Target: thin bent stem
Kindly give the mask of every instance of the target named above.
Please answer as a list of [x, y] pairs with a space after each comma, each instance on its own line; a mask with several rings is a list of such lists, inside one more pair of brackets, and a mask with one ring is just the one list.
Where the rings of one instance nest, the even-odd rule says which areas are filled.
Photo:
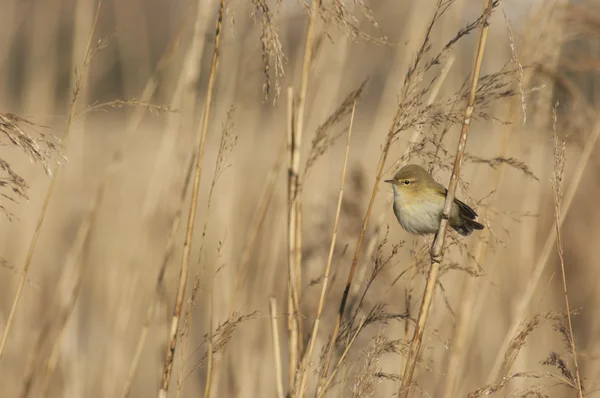
[[489, 21], [493, 6], [493, 0], [488, 0], [485, 15], [485, 20], [483, 24], [479, 41], [476, 48], [475, 59], [471, 76], [471, 81], [469, 94], [453, 169], [444, 206], [443, 216], [431, 250], [431, 266], [428, 276], [419, 313], [412, 340], [399, 392], [400, 398], [407, 398], [409, 395], [413, 377], [431, 304], [437, 283], [440, 262], [442, 258], [443, 246], [448, 224], [448, 220], [459, 178], [462, 161], [466, 146], [471, 118], [473, 112], [476, 93], [489, 26]]
[[169, 339], [167, 353], [162, 374], [162, 380], [158, 398], [166, 398], [170, 381], [177, 341], [177, 333], [182, 310], [189, 268], [189, 260], [191, 249], [191, 243], [193, 235], [195, 217], [204, 155], [205, 143], [208, 127], [215, 77], [217, 69], [223, 17], [225, 5], [223, 0], [221, 0], [216, 27], [215, 45], [212, 60], [207, 90], [206, 100], [203, 113], [203, 120], [200, 126], [200, 136], [197, 159], [196, 159], [194, 179], [192, 194], [188, 218], [188, 222], [182, 257], [179, 282], [171, 326], [169, 333]]
[[347, 169], [347, 164], [350, 147], [351, 136], [354, 119], [356, 105], [356, 101], [353, 106], [348, 133], [347, 140], [346, 149], [343, 166], [334, 225], [333, 233], [323, 279], [323, 283], [318, 306], [317, 313], [304, 362], [302, 373], [302, 377], [299, 392], [299, 397], [303, 397], [308, 374], [310, 370], [311, 359], [318, 332], [326, 295], [333, 256], [337, 236], [339, 220], [344, 190], [344, 185]]
[[[0, 359], [3, 355], [5, 346], [24, 287], [27, 280], [28, 273], [39, 235], [41, 230], [60, 170], [60, 163], [57, 163], [52, 172], [52, 177], [48, 188], [37, 224], [32, 238], [19, 283], [0, 343]], [[66, 150], [68, 141], [71, 131], [73, 120], [76, 114], [76, 107], [83, 84], [83, 78], [86, 73], [90, 63], [92, 54], [92, 42], [97, 24], [100, 11], [103, 1], [99, 1], [87, 46], [83, 63], [75, 85], [72, 102], [71, 102], [69, 115], [65, 134], [62, 141], [62, 149], [59, 158], [62, 159]]]

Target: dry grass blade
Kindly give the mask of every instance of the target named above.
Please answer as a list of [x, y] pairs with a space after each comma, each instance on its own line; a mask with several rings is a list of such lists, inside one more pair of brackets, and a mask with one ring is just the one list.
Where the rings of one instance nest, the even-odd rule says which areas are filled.
[[308, 349], [305, 355], [299, 391], [299, 397], [303, 397], [308, 374], [310, 370], [311, 359], [318, 333], [322, 313], [324, 306], [327, 289], [329, 281], [330, 271], [337, 237], [339, 218], [341, 210], [344, 190], [344, 186], [347, 168], [347, 164], [349, 153], [351, 136], [356, 106], [356, 102], [353, 103], [350, 124], [348, 130], [346, 149], [342, 171], [337, 207], [335, 217], [333, 233], [323, 279], [323, 283], [319, 300], [316, 317], [308, 345]]
[[215, 43], [207, 89], [206, 99], [204, 107], [202, 122], [199, 127], [198, 151], [195, 167], [194, 178], [191, 201], [187, 223], [187, 228], [183, 251], [179, 282], [171, 326], [169, 333], [168, 346], [167, 353], [163, 368], [161, 384], [159, 394], [159, 398], [166, 398], [169, 386], [177, 341], [177, 334], [187, 282], [187, 278], [189, 269], [189, 260], [195, 220], [196, 209], [204, 155], [205, 143], [212, 100], [213, 91], [217, 69], [219, 50], [221, 39], [223, 16], [225, 8], [225, 0], [221, 0], [216, 25]]
[[277, 303], [275, 298], [271, 297], [269, 301], [269, 306], [271, 321], [272, 338], [274, 359], [276, 376], [276, 382], [277, 398], [284, 398], [283, 382], [282, 369], [281, 354], [279, 334], [279, 330], [277, 324]]
[[306, 100], [312, 62], [316, 30], [316, 24], [320, 5], [320, 1], [312, 1], [304, 47], [301, 80], [295, 108], [293, 98], [288, 110], [289, 118], [288, 135], [290, 155], [290, 164], [288, 186], [288, 196], [289, 206], [288, 217], [289, 239], [289, 261], [290, 283], [289, 290], [292, 303], [287, 308], [291, 312], [290, 325], [291, 330], [290, 343], [289, 390], [293, 397], [295, 382], [295, 370], [298, 366], [299, 352], [303, 352], [303, 340], [301, 336], [302, 326], [302, 318], [299, 307], [302, 282], [302, 193], [300, 185], [302, 178], [300, 174], [300, 152], [304, 131]]
[[[24, 130], [25, 126], [36, 127], [34, 123], [11, 113], [0, 113], [0, 132], [8, 141], [12, 145], [20, 148], [31, 161], [40, 164], [48, 175], [51, 175], [49, 164], [52, 154], [58, 147], [53, 137], [48, 137], [41, 133], [38, 138], [29, 134]], [[26, 188], [24, 182], [17, 185]], [[24, 197], [24, 193], [16, 192]], [[5, 170], [10, 174], [12, 174], [9, 170]], [[18, 187], [12, 188], [13, 189], [18, 189]], [[2, 165], [3, 169], [6, 166]], [[5, 141], [0, 139], [1, 142]]]
[[181, 212], [185, 198], [186, 198], [194, 164], [195, 156], [192, 155], [190, 159], [180, 197], [179, 205], [171, 224], [171, 228], [168, 237], [164, 255], [157, 276], [154, 289], [154, 294], [148, 306], [145, 321], [137, 341], [136, 347], [132, 361], [121, 397], [126, 398], [129, 396], [135, 375], [142, 353], [148, 333], [150, 325], [154, 315], [155, 308], [158, 302], [167, 266], [168, 266], [172, 257], [176, 234], [179, 228], [181, 220]]
[[[56, 164], [53, 170], [51, 179], [42, 207], [30, 245], [23, 269], [23, 274], [20, 280], [15, 296], [0, 343], [0, 358], [3, 356], [4, 350], [16, 311], [26, 280], [37, 242], [47, 211], [48, 207], [60, 169], [60, 164]], [[70, 134], [73, 121], [75, 114], [80, 92], [82, 88], [83, 77], [87, 71], [92, 57], [104, 43], [100, 40], [95, 47], [92, 45], [93, 35], [94, 35], [100, 11], [103, 2], [99, 0], [90, 36], [87, 45], [84, 59], [82, 65], [81, 72], [77, 75], [77, 79], [70, 107], [69, 117], [67, 123], [66, 131], [62, 141], [63, 148], [60, 153], [60, 157], [63, 158]]]
[[289, 159], [290, 161], [288, 169], [288, 207], [287, 216], [288, 238], [288, 328], [288, 348], [289, 352], [288, 363], [288, 389], [290, 392], [294, 390], [295, 372], [298, 361], [300, 324], [299, 301], [299, 264], [297, 264], [297, 241], [296, 234], [300, 231], [297, 226], [298, 218], [298, 175], [300, 151], [299, 144], [299, 137], [294, 123], [296, 115], [293, 104], [294, 95], [294, 91], [291, 86], [288, 90], [288, 127], [287, 136]]
[[556, 112], [558, 105], [558, 101], [553, 109], [554, 164], [552, 184], [553, 190], [555, 214], [555, 222], [557, 241], [557, 248], [560, 261], [566, 312], [567, 313], [568, 329], [567, 337], [573, 356], [575, 371], [575, 381], [578, 394], [578, 398], [582, 398], [583, 394], [580, 375], [575, 342], [574, 338], [568, 294], [565, 270], [565, 266], [560, 217], [563, 194], [562, 186], [564, 173], [565, 155], [564, 153], [565, 143], [560, 141], [557, 132], [556, 126], [557, 116]]
[[445, 237], [448, 224], [448, 216], [450, 212], [458, 182], [462, 160], [464, 155], [471, 119], [473, 113], [476, 93], [488, 31], [494, 0], [488, 0], [485, 15], [480, 38], [477, 44], [473, 66], [469, 95], [455, 161], [445, 201], [443, 216], [431, 250], [431, 267], [429, 271], [417, 322], [414, 332], [399, 393], [400, 397], [405, 398], [409, 396], [413, 376], [416, 365], [427, 320], [437, 281]]

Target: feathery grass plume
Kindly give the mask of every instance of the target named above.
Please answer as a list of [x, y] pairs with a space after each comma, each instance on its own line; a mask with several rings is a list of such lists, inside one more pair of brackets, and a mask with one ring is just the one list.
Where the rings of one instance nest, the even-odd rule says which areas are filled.
[[[515, 379], [548, 379], [570, 387], [570, 385], [566, 379], [557, 376], [551, 373], [543, 372], [520, 372], [509, 375], [500, 381], [496, 383], [492, 383], [478, 389], [468, 394], [466, 398], [477, 398], [489, 396], [502, 390], [506, 384]], [[520, 396], [527, 397], [527, 391], [522, 395], [517, 395]], [[534, 397], [540, 395], [533, 395]]]
[[527, 338], [539, 325], [540, 321], [540, 314], [535, 314], [530, 320], [523, 322], [517, 333], [511, 341], [507, 349], [504, 354], [504, 360], [501, 369], [503, 368], [502, 375], [508, 374], [514, 363], [522, 347], [526, 344]]
[[125, 100], [118, 99], [100, 103], [98, 102], [91, 105], [85, 109], [82, 113], [85, 113], [101, 111], [107, 111], [108, 108], [116, 108], [120, 109], [126, 106], [133, 107], [137, 107], [145, 109], [152, 113], [157, 114], [167, 112], [174, 113], [179, 111], [167, 105], [160, 105], [154, 104], [147, 102], [141, 101], [134, 98]]
[[367, 81], [366, 79], [357, 89], [349, 93], [338, 107], [317, 129], [311, 144], [311, 148], [305, 164], [302, 175], [303, 181], [320, 157], [322, 157], [327, 151], [343, 133], [335, 134], [331, 134], [331, 130], [346, 116], [351, 114], [354, 104], [358, 101], [362, 94]]
[[[344, 0], [324, 0], [321, 5], [320, 18], [328, 25], [333, 24], [337, 26], [338, 30], [344, 34], [349, 39], [355, 42], [361, 40], [378, 44], [388, 44], [386, 36], [376, 37], [366, 33], [360, 27], [360, 22], [346, 4]], [[353, 0], [354, 6], [360, 10], [361, 14], [364, 16], [371, 26], [378, 30], [380, 26], [375, 19], [371, 10], [362, 0]]]
[[515, 39], [511, 24], [506, 14], [504, 7], [501, 6], [501, 8], [508, 32], [509, 42], [510, 40], [511, 56], [511, 60], [515, 68], [518, 70], [517, 79], [521, 102], [521, 106], [523, 117], [523, 125], [525, 125], [527, 117], [527, 102], [525, 88], [525, 78], [524, 69], [522, 63], [520, 62], [518, 53], [516, 48]]
[[279, 79], [284, 76], [284, 65], [286, 58], [283, 52], [282, 45], [279, 36], [279, 30], [277, 26], [277, 16], [279, 9], [279, 3], [277, 12], [273, 13], [269, 7], [267, 0], [252, 0], [253, 9], [252, 16], [256, 22], [257, 16], [260, 16], [261, 31], [260, 40], [262, 53], [264, 81], [263, 88], [266, 99], [271, 95], [274, 87], [273, 104], [277, 103], [281, 90]]
[[539, 182], [539, 179], [525, 162], [517, 159], [513, 157], [501, 157], [501, 156], [489, 159], [482, 158], [478, 156], [472, 155], [467, 153], [465, 156], [465, 161], [472, 163], [479, 164], [485, 164], [494, 169], [501, 165], [507, 165], [513, 168], [522, 172], [527, 176]]
[[371, 343], [367, 349], [363, 350], [359, 355], [360, 360], [359, 365], [354, 374], [354, 383], [352, 387], [352, 396], [357, 398], [359, 397], [374, 396], [376, 384], [378, 380], [376, 373], [379, 367], [379, 362], [381, 357], [387, 349], [387, 339], [385, 335], [385, 329], [382, 329], [371, 341]]
[[[40, 164], [48, 176], [52, 175], [49, 163], [54, 153], [58, 152], [58, 140], [53, 136], [36, 131], [36, 127], [41, 127], [23, 118], [13, 114], [0, 112], [0, 146], [9, 146], [16, 147], [26, 155], [32, 163]], [[28, 200], [27, 192], [29, 187], [27, 183], [12, 167], [6, 160], [0, 158], [0, 168], [3, 172], [0, 176], [0, 197], [17, 204], [20, 199]], [[10, 211], [2, 204], [0, 204], [0, 209], [10, 220], [12, 215]]]
[[552, 351], [548, 356], [548, 358], [541, 362], [542, 365], [555, 367], [559, 370], [562, 377], [567, 381], [565, 384], [574, 389], [578, 391], [582, 391], [582, 395], [584, 390], [583, 386], [574, 372], [570, 370], [567, 362], [560, 357], [560, 355]]
[[[208, 345], [209, 341], [212, 341], [212, 354], [215, 354], [225, 348], [230, 341], [234, 333], [239, 327], [241, 324], [258, 318], [258, 311], [245, 314], [240, 314], [236, 311], [228, 317], [223, 323], [219, 324], [215, 330], [205, 334], [203, 337], [202, 342], [196, 347], [194, 349], [190, 355], [199, 351], [203, 346]], [[209, 351], [205, 350], [198, 362], [195, 363], [185, 377], [184, 380], [188, 377], [205, 362], [209, 355]]]

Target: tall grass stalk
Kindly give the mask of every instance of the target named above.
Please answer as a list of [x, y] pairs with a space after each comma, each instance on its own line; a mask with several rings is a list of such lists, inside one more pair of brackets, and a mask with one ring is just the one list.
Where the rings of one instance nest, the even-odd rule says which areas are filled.
[[294, 105], [294, 91], [292, 87], [288, 87], [288, 128], [287, 137], [289, 158], [288, 175], [288, 212], [287, 216], [288, 238], [288, 348], [289, 352], [288, 361], [288, 388], [290, 395], [294, 391], [295, 372], [298, 361], [299, 349], [299, 338], [300, 328], [299, 324], [300, 310], [299, 312], [298, 271], [296, 249], [297, 240], [296, 235], [299, 231], [296, 226], [298, 219], [297, 214], [298, 208], [297, 199], [298, 177], [300, 149], [300, 138], [296, 133], [294, 121], [295, 120], [296, 112]]
[[490, 19], [493, 7], [493, 0], [488, 0], [486, 9], [485, 18], [477, 45], [471, 75], [470, 89], [453, 169], [445, 201], [443, 216], [431, 250], [431, 267], [429, 271], [421, 305], [402, 379], [399, 392], [400, 398], [408, 398], [410, 391], [413, 377], [431, 304], [435, 292], [446, 232], [449, 223], [448, 219], [453, 203], [465, 150], [472, 116], [474, 108], [475, 99], [488, 32]]
[[274, 356], [275, 372], [276, 377], [275, 379], [277, 395], [278, 398], [284, 398], [281, 353], [279, 333], [277, 322], [277, 302], [275, 297], [271, 297], [269, 300], [269, 307], [271, 323], [272, 336], [273, 352]]
[[422, 44], [406, 76], [404, 84], [397, 109], [386, 137], [377, 165], [375, 179], [368, 206], [363, 220], [344, 291], [341, 298], [338, 312], [330, 339], [326, 354], [323, 368], [321, 372], [321, 377], [318, 390], [321, 390], [326, 382], [329, 369], [338, 337], [343, 316], [345, 312], [346, 306], [356, 270], [359, 261], [362, 244], [382, 177], [391, 146], [396, 136], [396, 128], [403, 113], [403, 108], [408, 98], [414, 82], [415, 73], [423, 54], [426, 50], [432, 30], [444, 7], [444, 3], [440, 0], [438, 0], [435, 12], [428, 27]]
[[338, 201], [335, 215], [334, 226], [327, 262], [325, 268], [320, 296], [315, 319], [311, 335], [309, 339], [308, 348], [304, 358], [301, 374], [301, 381], [298, 396], [303, 398], [307, 379], [310, 370], [311, 360], [316, 340], [318, 336], [318, 332], [325, 301], [330, 274], [332, 261], [338, 232], [338, 226], [342, 204], [347, 167], [348, 158], [350, 149], [350, 143], [352, 130], [354, 119], [356, 105], [356, 101], [353, 106], [347, 138], [346, 148], [338, 197]]
[[568, 345], [570, 346], [573, 357], [575, 372], [575, 379], [578, 398], [583, 398], [583, 394], [575, 341], [573, 333], [572, 319], [567, 288], [563, 243], [562, 239], [560, 218], [562, 197], [563, 193], [562, 186], [564, 174], [564, 168], [565, 158], [564, 149], [565, 143], [559, 139], [556, 126], [557, 118], [556, 110], [558, 106], [558, 101], [553, 109], [554, 162], [554, 170], [552, 182], [552, 186], [553, 190], [555, 223], [557, 239], [557, 248], [560, 264], [565, 304], [567, 322], [568, 324]]
[[161, 386], [158, 394], [159, 398], [166, 398], [169, 386], [177, 342], [177, 336], [187, 282], [189, 267], [189, 260], [191, 249], [199, 189], [203, 164], [205, 144], [212, 101], [213, 91], [217, 69], [221, 39], [223, 17], [225, 9], [225, 0], [221, 0], [217, 18], [214, 49], [208, 83], [202, 121], [199, 127], [199, 145], [197, 149], [197, 157], [195, 167], [194, 178], [191, 201], [187, 223], [187, 227], [180, 270], [180, 275], [172, 321], [169, 333], [167, 353], [163, 368]]

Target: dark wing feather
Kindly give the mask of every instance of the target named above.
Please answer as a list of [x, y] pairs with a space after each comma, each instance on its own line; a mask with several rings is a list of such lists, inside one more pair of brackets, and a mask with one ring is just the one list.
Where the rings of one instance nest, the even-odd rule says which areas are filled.
[[[463, 202], [455, 198], [454, 201], [457, 205], [459, 207], [460, 213], [463, 217], [468, 218], [466, 219], [474, 220], [478, 215], [473, 209]], [[447, 189], [445, 189], [445, 195], [447, 195]]]

